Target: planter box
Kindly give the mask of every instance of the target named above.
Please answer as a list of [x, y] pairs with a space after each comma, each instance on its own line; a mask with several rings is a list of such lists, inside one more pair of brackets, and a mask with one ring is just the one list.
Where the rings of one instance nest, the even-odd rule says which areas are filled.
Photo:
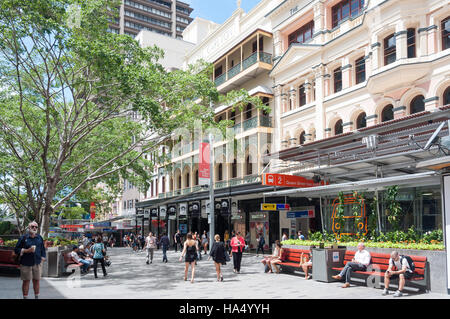
[[[421, 250], [403, 249], [395, 249], [367, 247], [366, 248], [367, 251], [375, 253], [379, 253], [390, 254], [393, 250], [397, 250], [401, 255], [405, 255], [426, 256], [429, 264], [430, 278], [430, 291], [434, 293], [438, 293], [447, 294], [447, 287], [446, 268], [447, 270], [446, 261], [446, 252], [444, 251]], [[305, 249], [309, 249], [309, 246], [293, 245], [284, 245], [282, 246], [288, 248]], [[347, 246], [347, 250], [353, 251], [357, 251], [357, 247]]]

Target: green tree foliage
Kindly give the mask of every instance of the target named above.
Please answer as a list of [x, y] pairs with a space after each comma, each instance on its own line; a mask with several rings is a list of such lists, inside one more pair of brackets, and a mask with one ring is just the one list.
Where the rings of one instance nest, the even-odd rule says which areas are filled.
[[159, 48], [142, 48], [130, 36], [107, 33], [107, 25], [117, 14], [120, 0], [1, 0], [0, 8], [0, 197], [19, 216], [23, 226], [33, 219], [41, 225], [41, 232], [45, 237], [48, 231], [50, 215], [76, 194], [83, 194], [86, 199], [101, 181], [113, 198], [122, 179], [126, 179], [145, 190], [153, 164], [142, 156], [156, 150], [162, 142], [167, 140], [176, 129], [193, 127], [194, 120], [200, 120], [204, 127], [215, 125], [209, 102], [226, 101], [248, 103], [261, 107], [259, 99], [243, 95], [235, 101], [237, 95], [220, 98], [211, 77], [212, 66], [201, 62], [184, 70], [168, 72], [157, 62], [164, 54]]

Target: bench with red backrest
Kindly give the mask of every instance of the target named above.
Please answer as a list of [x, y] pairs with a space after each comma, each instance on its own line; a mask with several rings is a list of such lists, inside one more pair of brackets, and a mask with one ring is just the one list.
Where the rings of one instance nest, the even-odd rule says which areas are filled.
[[84, 264], [75, 262], [70, 254], [70, 252], [66, 252], [65, 254], [63, 251], [64, 265], [65, 263], [64, 268], [66, 271], [70, 270], [74, 273], [75, 269], [80, 267]]
[[278, 264], [282, 267], [280, 268], [286, 267], [302, 269], [300, 265], [300, 258], [302, 253], [303, 253], [303, 257], [309, 260], [310, 256], [310, 250], [298, 249], [287, 248], [283, 248], [283, 249], [285, 256], [285, 260]]
[[12, 250], [0, 250], [0, 267], [17, 268], [21, 267], [20, 266], [20, 264], [16, 263], [14, 260], [14, 251]]
[[[366, 271], [353, 271], [352, 274], [364, 275], [368, 277], [369, 276], [379, 276], [384, 280], [385, 273], [389, 266], [390, 254], [379, 253], [375, 253], [371, 252], [371, 264], [368, 266]], [[415, 283], [413, 285], [419, 285], [425, 288], [425, 290], [428, 290], [428, 266], [427, 257], [423, 256], [415, 256], [409, 255], [413, 261], [415, 266], [414, 276], [405, 282]], [[344, 256], [344, 266], [349, 262], [351, 262], [356, 252], [347, 250]], [[345, 267], [333, 267], [332, 269], [339, 272]]]

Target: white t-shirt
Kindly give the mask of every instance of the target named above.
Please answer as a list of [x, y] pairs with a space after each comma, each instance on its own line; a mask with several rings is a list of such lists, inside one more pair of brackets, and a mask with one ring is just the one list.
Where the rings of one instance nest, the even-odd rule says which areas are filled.
[[394, 266], [398, 269], [396, 270], [399, 271], [403, 269], [403, 267], [406, 267], [406, 271], [411, 272], [413, 271], [410, 269], [408, 261], [404, 257], [402, 260], [401, 256], [398, 261], [395, 261], [391, 258], [390, 257], [389, 264], [390, 266]]
[[371, 258], [370, 254], [367, 250], [363, 249], [362, 251], [357, 251], [354, 256], [355, 262], [368, 266], [370, 264], [370, 260]]
[[73, 250], [70, 254], [73, 260], [74, 260], [78, 263], [80, 262], [80, 258], [76, 252], [74, 251]]

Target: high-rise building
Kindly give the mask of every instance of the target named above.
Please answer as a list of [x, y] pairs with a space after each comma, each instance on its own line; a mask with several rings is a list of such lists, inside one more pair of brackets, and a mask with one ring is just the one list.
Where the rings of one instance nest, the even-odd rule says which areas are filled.
[[134, 37], [142, 30], [146, 30], [151, 31], [175, 38], [182, 39], [182, 33], [189, 23], [193, 20], [190, 15], [193, 10], [188, 4], [177, 0], [123, 0], [119, 10], [119, 16], [109, 27], [109, 31], [120, 34], [127, 34]]

